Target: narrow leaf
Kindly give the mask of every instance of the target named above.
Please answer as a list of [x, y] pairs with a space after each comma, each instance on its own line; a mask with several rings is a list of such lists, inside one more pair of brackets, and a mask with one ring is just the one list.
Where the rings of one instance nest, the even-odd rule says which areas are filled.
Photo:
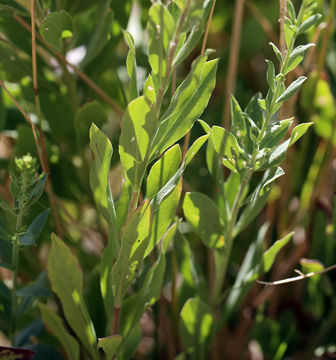
[[273, 92], [274, 90], [275, 92], [275, 68], [273, 62], [269, 60], [266, 60], [268, 66], [267, 73], [267, 80], [268, 84]]
[[168, 67], [168, 55], [175, 32], [175, 23], [173, 17], [165, 6], [160, 3], [156, 3], [149, 8], [148, 17], [148, 22], [147, 26], [149, 33], [149, 62], [151, 66], [153, 75], [157, 80], [159, 88], [161, 88], [165, 77], [167, 75]]
[[49, 253], [48, 266], [48, 274], [52, 288], [61, 301], [65, 317], [67, 321], [80, 340], [82, 344], [93, 360], [98, 360], [99, 356], [97, 348], [95, 331], [86, 307], [83, 296], [83, 282], [82, 273], [77, 258], [73, 255], [68, 247], [56, 235], [52, 234], [52, 245]]
[[136, 209], [123, 229], [121, 243], [121, 249], [118, 257], [112, 269], [112, 281], [115, 298], [115, 306], [120, 307], [121, 302], [128, 287], [131, 283], [142, 266], [143, 258], [149, 242], [152, 228], [152, 209], [147, 199], [143, 204]]
[[39, 306], [41, 313], [42, 320], [45, 326], [51, 334], [52, 334], [56, 337], [61, 344], [62, 348], [65, 352], [69, 360], [75, 360], [79, 359], [79, 345], [76, 339], [71, 335], [67, 331], [65, 327], [61, 318], [50, 308], [40, 302]]
[[304, 57], [306, 51], [311, 47], [315, 46], [315, 44], [311, 43], [310, 44], [302, 45], [300, 45], [294, 49], [290, 55], [288, 63], [288, 65], [284, 74], [286, 74], [293, 70], [294, 69], [300, 64]]
[[305, 134], [309, 128], [309, 127], [313, 125], [313, 122], [307, 122], [309, 123], [304, 123], [297, 125], [293, 130], [290, 139], [290, 145], [288, 146], [291, 146]]
[[134, 187], [137, 190], [139, 190], [147, 165], [149, 158], [149, 154], [153, 137], [155, 133], [157, 124], [157, 120], [155, 112], [151, 107], [149, 101], [143, 96], [132, 101], [128, 106], [123, 118], [123, 124], [120, 137], [119, 150], [121, 161], [125, 171], [127, 179]]
[[298, 33], [301, 34], [305, 32], [310, 29], [310, 28], [318, 23], [322, 16], [321, 14], [314, 14], [312, 15], [300, 25], [298, 29]]
[[295, 94], [299, 89], [303, 83], [307, 78], [304, 76], [300, 76], [300, 77], [288, 86], [288, 87], [276, 101], [276, 103], [279, 103], [284, 102], [288, 100], [293, 96], [295, 95]]
[[123, 34], [129, 48], [129, 51], [127, 56], [126, 65], [127, 70], [130, 81], [129, 88], [130, 95], [130, 99], [133, 100], [139, 96], [138, 92], [137, 79], [137, 67], [135, 53], [135, 49], [134, 42], [133, 38], [131, 34], [125, 30], [123, 30]]
[[29, 205], [31, 205], [37, 201], [41, 196], [43, 192], [44, 187], [47, 180], [47, 174], [44, 174], [41, 179], [37, 182], [30, 193], [28, 197]]
[[269, 44], [270, 44], [276, 56], [280, 63], [281, 64], [283, 63], [283, 59], [282, 55], [280, 51], [274, 43], [270, 42]]
[[176, 91], [167, 110], [162, 116], [160, 120], [159, 128], [155, 136], [151, 157], [152, 158], [156, 157], [163, 153], [166, 149], [188, 133], [196, 120], [200, 117], [207, 105], [215, 85], [216, 75], [218, 60], [206, 61], [207, 56], [203, 56], [194, 61], [191, 71]]
[[36, 217], [33, 222], [29, 226], [24, 234], [20, 235], [19, 240], [22, 246], [23, 245], [36, 245], [36, 242], [42, 232], [45, 225], [48, 219], [48, 214], [49, 216], [50, 209], [47, 209]]

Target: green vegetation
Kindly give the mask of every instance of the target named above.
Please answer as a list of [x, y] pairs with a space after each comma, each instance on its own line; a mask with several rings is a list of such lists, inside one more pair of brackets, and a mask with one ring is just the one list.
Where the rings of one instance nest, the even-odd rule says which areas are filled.
[[334, 0], [280, 1], [278, 7], [268, 1], [160, 0], [97, 0], [8, 0], [0, 4], [0, 244], [0, 359], [143, 359], [299, 359], [326, 358], [335, 351], [336, 299], [332, 271], [336, 262], [334, 193], [335, 181], [335, 111], [333, 91], [336, 77], [333, 38]]

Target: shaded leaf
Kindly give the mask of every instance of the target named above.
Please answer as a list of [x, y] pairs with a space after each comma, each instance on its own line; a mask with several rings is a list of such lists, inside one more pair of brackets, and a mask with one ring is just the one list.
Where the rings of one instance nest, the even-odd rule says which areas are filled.
[[79, 359], [79, 345], [76, 339], [71, 335], [67, 331], [65, 327], [61, 318], [50, 308], [44, 304], [40, 303], [39, 306], [41, 313], [42, 320], [48, 331], [54, 335], [58, 340], [61, 344], [63, 349], [67, 355], [68, 360], [75, 360]]
[[73, 255], [68, 247], [56, 235], [52, 234], [52, 245], [49, 253], [48, 266], [48, 274], [52, 288], [61, 301], [65, 317], [67, 321], [80, 340], [82, 344], [93, 360], [98, 360], [99, 358], [96, 341], [95, 331], [86, 307], [83, 296], [83, 284], [82, 273], [77, 258]]
[[98, 346], [99, 348], [103, 348], [104, 351], [107, 355], [107, 360], [112, 360], [113, 357], [117, 352], [122, 340], [122, 337], [118, 335], [113, 335], [108, 337], [98, 338]]
[[224, 227], [220, 220], [220, 215], [218, 209], [213, 201], [202, 193], [198, 193], [187, 193], [183, 203], [183, 208], [186, 219], [201, 238], [205, 245], [211, 248], [219, 248], [223, 247], [225, 243], [224, 234]]
[[42, 232], [45, 225], [48, 219], [50, 209], [47, 209], [36, 217], [23, 234], [19, 236], [19, 241], [21, 245], [36, 245], [36, 242]]
[[139, 96], [138, 92], [137, 79], [137, 67], [135, 53], [135, 49], [134, 42], [133, 38], [131, 34], [125, 30], [123, 30], [123, 34], [129, 48], [129, 50], [126, 61], [126, 66], [128, 74], [130, 80], [129, 89], [130, 95], [130, 99], [133, 100]]
[[52, 46], [56, 49], [62, 51], [62, 39], [66, 37], [72, 36], [73, 26], [73, 21], [71, 17], [67, 12], [62, 10], [63, 11], [56, 11], [49, 14], [44, 18], [41, 24], [40, 29], [40, 33], [43, 38], [48, 44]]
[[187, 351], [190, 355], [192, 359], [199, 359], [197, 360], [205, 359], [206, 351], [210, 344], [212, 329], [214, 321], [210, 307], [199, 299], [197, 298], [190, 298], [184, 305], [180, 313], [181, 318], [180, 329], [182, 341]]

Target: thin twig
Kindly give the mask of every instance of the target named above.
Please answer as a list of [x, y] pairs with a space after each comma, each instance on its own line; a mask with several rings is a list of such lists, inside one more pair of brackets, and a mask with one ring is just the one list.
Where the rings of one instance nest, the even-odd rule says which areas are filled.
[[326, 273], [332, 270], [336, 269], [336, 264], [333, 265], [328, 267], [318, 272], [312, 272], [305, 274], [298, 270], [294, 271], [301, 274], [301, 275], [272, 282], [266, 282], [258, 280], [257, 279], [257, 283], [268, 286], [275, 286], [284, 284], [298, 281], [318, 275]]
[[280, 20], [279, 18], [280, 26], [280, 50], [283, 57], [285, 56], [287, 49], [285, 37], [285, 28], [284, 30], [285, 24], [285, 18], [287, 14], [287, 0], [280, 0]]
[[274, 30], [272, 25], [269, 20], [265, 17], [256, 5], [250, 0], [246, 2], [246, 4], [248, 9], [259, 23], [261, 27], [267, 35], [272, 42], [277, 45], [278, 43], [278, 36], [276, 32]]
[[0, 85], [3, 89], [8, 95], [16, 106], [17, 108], [23, 116], [27, 121], [31, 127], [38, 155], [39, 160], [42, 168], [43, 161], [39, 143], [36, 130], [36, 126], [33, 123], [30, 117], [23, 109], [17, 101], [4, 84], [2, 80], [0, 80]]
[[208, 37], [208, 35], [211, 23], [213, 16], [214, 11], [216, 3], [216, 0], [213, 0], [213, 3], [210, 12], [206, 28], [204, 36], [202, 45], [201, 54], [202, 55], [204, 54]]
[[55, 222], [56, 231], [59, 236], [62, 234], [59, 216], [56, 205], [52, 188], [51, 181], [49, 164], [46, 145], [44, 134], [42, 128], [42, 118], [40, 102], [38, 87], [37, 74], [36, 47], [35, 15], [35, 0], [31, 0], [31, 6], [30, 10], [31, 16], [31, 26], [32, 48], [32, 64], [33, 86], [35, 104], [36, 112], [38, 119], [38, 129], [41, 146], [42, 164], [41, 162], [42, 169], [44, 173], [48, 174], [48, 176], [45, 189], [48, 195], [54, 218]]
[[[36, 38], [56, 56], [58, 60], [70, 67], [93, 91], [95, 91], [98, 96], [107, 103], [121, 119], [123, 115], [123, 110], [95, 83], [86, 75], [74, 65], [68, 62], [64, 56], [59, 52], [53, 49], [50, 45], [46, 43], [40, 35], [36, 32]], [[19, 16], [15, 14], [13, 15], [14, 19], [18, 22], [27, 30], [31, 32], [30, 26]], [[119, 119], [119, 123], [121, 126], [121, 122]]]
[[240, 46], [240, 42], [245, 1], [246, 0], [236, 0], [234, 13], [235, 13], [231, 40], [230, 49], [230, 53], [227, 78], [225, 93], [225, 102], [223, 114], [223, 127], [229, 128], [230, 118], [230, 94], [234, 92], [236, 83], [237, 68]]

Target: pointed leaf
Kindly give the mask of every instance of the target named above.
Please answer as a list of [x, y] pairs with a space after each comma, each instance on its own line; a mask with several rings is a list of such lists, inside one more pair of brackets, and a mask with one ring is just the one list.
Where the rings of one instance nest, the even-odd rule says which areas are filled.
[[168, 54], [174, 37], [175, 29], [175, 23], [173, 17], [165, 6], [160, 3], [156, 3], [149, 8], [148, 17], [148, 22], [147, 26], [149, 34], [149, 62], [151, 66], [153, 75], [157, 80], [159, 88], [162, 87], [164, 78], [167, 74], [168, 68]]
[[210, 134], [207, 134], [200, 137], [196, 140], [188, 150], [186, 154], [185, 159], [186, 165], [188, 165], [198, 152], [202, 146], [207, 140], [209, 138]]
[[119, 335], [113, 335], [108, 337], [98, 338], [98, 348], [103, 348], [104, 351], [107, 355], [107, 360], [112, 360], [115, 355], [117, 352], [123, 338]]
[[313, 14], [299, 26], [298, 30], [298, 34], [301, 34], [307, 31], [311, 27], [317, 24], [321, 18], [323, 16], [320, 14]]
[[307, 123], [303, 123], [298, 125], [293, 129], [290, 140], [290, 145], [288, 146], [291, 146], [297, 141], [306, 133], [309, 128], [309, 127], [313, 125], [313, 122], [309, 122]]
[[276, 103], [279, 103], [284, 102], [288, 100], [293, 96], [295, 95], [295, 94], [300, 88], [303, 83], [303, 82], [308, 78], [304, 76], [300, 76], [300, 77], [288, 86], [288, 87], [276, 101]]
[[300, 45], [294, 49], [290, 55], [287, 68], [286, 67], [285, 75], [294, 69], [300, 64], [303, 59], [305, 55], [305, 52], [311, 47], [315, 46], [315, 44], [311, 43], [310, 44], [302, 45]]
[[73, 255], [68, 247], [56, 235], [52, 234], [52, 245], [49, 253], [48, 266], [48, 274], [52, 288], [61, 301], [65, 317], [67, 321], [80, 340], [82, 344], [93, 360], [98, 360], [99, 356], [97, 348], [95, 331], [84, 301], [83, 292], [83, 282], [82, 273], [77, 258]]
[[149, 101], [143, 96], [132, 101], [128, 106], [123, 118], [123, 124], [120, 139], [119, 148], [120, 158], [126, 174], [127, 180], [133, 185], [136, 190], [139, 190], [147, 166], [151, 144], [156, 130], [157, 122], [155, 111], [151, 107]]
[[208, 103], [215, 84], [218, 60], [206, 61], [206, 56], [203, 56], [194, 61], [191, 72], [178, 88], [175, 93], [167, 110], [162, 116], [160, 120], [159, 128], [155, 136], [152, 149], [151, 158], [156, 157], [163, 153], [168, 147], [172, 145], [186, 134], [192, 127], [195, 121], [198, 120]]
[[182, 158], [182, 154], [179, 145], [175, 145], [165, 152], [161, 158], [153, 165], [149, 173], [147, 180], [146, 193], [146, 197], [152, 200], [158, 192], [168, 181], [177, 171]]
[[220, 215], [218, 209], [213, 201], [202, 193], [187, 193], [183, 203], [183, 208], [186, 219], [201, 238], [205, 245], [211, 248], [219, 248], [223, 247], [225, 243], [224, 234], [224, 227], [220, 220]]
[[138, 92], [137, 79], [137, 67], [135, 54], [135, 50], [134, 41], [132, 36], [128, 31], [124, 30], [123, 29], [123, 34], [129, 48], [129, 51], [127, 56], [126, 65], [127, 70], [130, 81], [129, 88], [130, 95], [130, 99], [133, 100], [139, 96]]
[[264, 135], [261, 141], [260, 146], [261, 149], [266, 148], [272, 148], [277, 145], [287, 133], [288, 130], [294, 119], [295, 118], [291, 118], [285, 120], [279, 121], [272, 124], [267, 127]]
[[156, 98], [156, 94], [155, 87], [153, 79], [151, 75], [149, 75], [144, 85], [144, 92], [143, 90], [144, 95], [149, 101], [151, 104], [151, 105], [155, 104]]
[[280, 63], [281, 64], [283, 63], [283, 59], [282, 55], [280, 51], [274, 43], [270, 42], [269, 44], [270, 44], [276, 56]]
[[50, 308], [44, 304], [40, 303], [39, 306], [41, 313], [42, 320], [45, 326], [48, 330], [51, 333], [57, 338], [66, 354], [68, 359], [75, 360], [79, 359], [79, 345], [76, 339], [71, 335], [67, 331], [65, 327], [61, 318]]
[[43, 192], [44, 187], [47, 180], [48, 175], [46, 174], [44, 174], [41, 178], [35, 185], [31, 191], [28, 197], [29, 205], [31, 205], [37, 201], [41, 196]]
[[268, 84], [272, 91], [275, 91], [275, 68], [273, 62], [269, 60], [266, 60], [268, 66], [267, 73], [267, 80]]
[[147, 199], [143, 204], [136, 209], [126, 224], [122, 232], [121, 249], [118, 257], [112, 269], [112, 281], [115, 298], [115, 306], [119, 308], [124, 295], [127, 289], [141, 268], [144, 256], [146, 250], [150, 239], [152, 227], [152, 209]]
[[48, 219], [48, 214], [49, 216], [50, 209], [47, 209], [36, 217], [31, 224], [27, 229], [24, 234], [20, 235], [19, 240], [20, 244], [23, 245], [36, 245], [36, 242], [42, 232], [45, 225]]

